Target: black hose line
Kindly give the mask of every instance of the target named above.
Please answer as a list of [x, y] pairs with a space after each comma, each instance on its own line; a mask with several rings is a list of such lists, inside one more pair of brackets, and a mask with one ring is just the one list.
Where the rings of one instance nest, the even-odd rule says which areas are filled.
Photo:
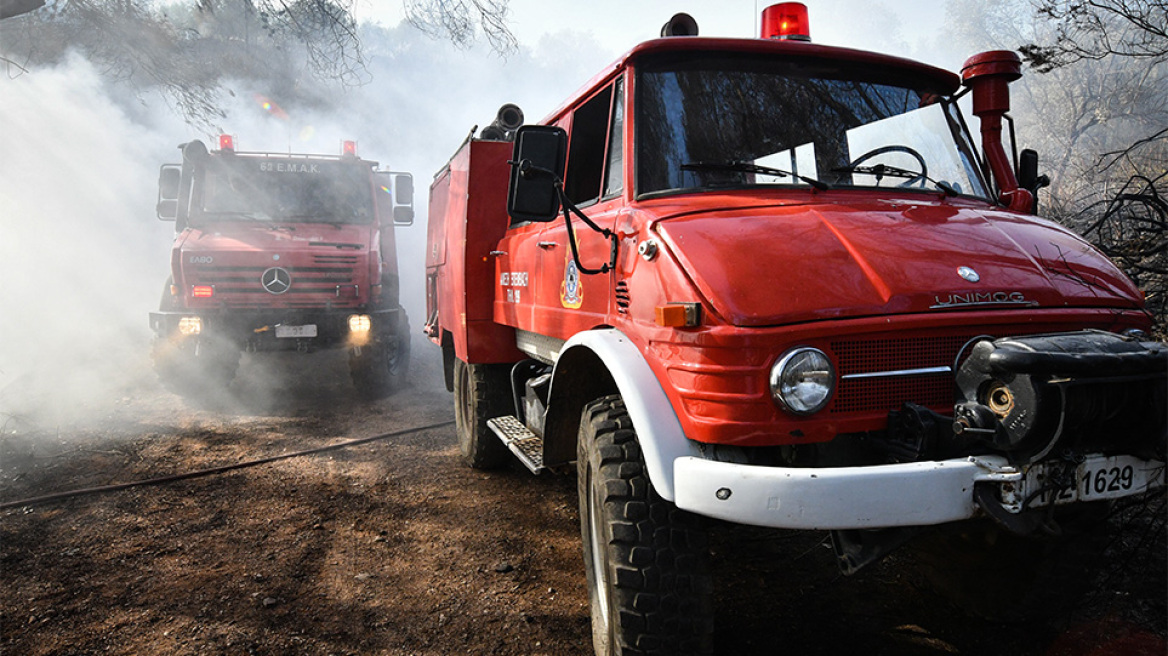
[[385, 439], [453, 425], [453, 420], [439, 423], [362, 438], [355, 439], [311, 449], [227, 465], [139, 481], [60, 492], [27, 499], [0, 503], [0, 510], [39, 505], [65, 499], [106, 493], [138, 487], [157, 485], [224, 473], [282, 460], [316, 454]]

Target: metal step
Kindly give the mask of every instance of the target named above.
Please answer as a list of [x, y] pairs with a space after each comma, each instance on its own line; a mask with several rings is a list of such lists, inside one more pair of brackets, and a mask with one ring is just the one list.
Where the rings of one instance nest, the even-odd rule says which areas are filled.
[[521, 422], [514, 416], [505, 416], [487, 420], [487, 424], [492, 430], [532, 473], [538, 473], [546, 468], [543, 465], [543, 439], [533, 433]]

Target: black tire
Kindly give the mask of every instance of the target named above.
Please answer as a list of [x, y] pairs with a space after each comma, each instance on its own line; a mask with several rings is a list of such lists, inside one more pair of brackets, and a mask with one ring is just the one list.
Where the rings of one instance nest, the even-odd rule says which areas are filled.
[[578, 441], [578, 491], [583, 549], [591, 609], [594, 651], [598, 656], [654, 654], [671, 655], [703, 655], [712, 653], [713, 631], [712, 590], [706, 534], [699, 517], [681, 510], [658, 495], [650, 483], [634, 428], [621, 398], [614, 395], [590, 403], [583, 412]]
[[487, 425], [487, 420], [514, 413], [510, 382], [510, 366], [497, 364], [470, 364], [456, 358], [454, 364], [454, 397], [456, 425], [460, 450], [464, 460], [471, 468], [486, 470], [498, 468], [509, 460], [509, 450]]
[[408, 318], [402, 310], [398, 323], [393, 334], [383, 338], [373, 345], [362, 348], [359, 356], [350, 351], [349, 367], [351, 379], [359, 394], [368, 398], [381, 398], [402, 388], [408, 375], [410, 360], [410, 335]]

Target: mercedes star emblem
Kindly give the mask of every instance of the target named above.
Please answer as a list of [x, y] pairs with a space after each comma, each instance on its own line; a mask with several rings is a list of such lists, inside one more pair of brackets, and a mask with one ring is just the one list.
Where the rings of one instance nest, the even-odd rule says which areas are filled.
[[261, 284], [265, 290], [272, 294], [277, 295], [285, 293], [291, 287], [291, 277], [289, 273], [286, 269], [278, 267], [273, 267], [264, 271], [261, 277]]
[[979, 274], [973, 269], [966, 266], [962, 266], [957, 269], [957, 272], [960, 277], [969, 282], [974, 283], [979, 282], [980, 278]]

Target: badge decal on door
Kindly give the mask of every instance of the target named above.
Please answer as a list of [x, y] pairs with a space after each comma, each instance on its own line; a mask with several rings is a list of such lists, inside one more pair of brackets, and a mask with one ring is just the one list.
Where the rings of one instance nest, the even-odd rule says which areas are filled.
[[573, 309], [581, 308], [583, 296], [580, 275], [575, 261], [569, 256], [566, 264], [564, 280], [561, 285], [561, 292], [560, 296], [563, 307]]

